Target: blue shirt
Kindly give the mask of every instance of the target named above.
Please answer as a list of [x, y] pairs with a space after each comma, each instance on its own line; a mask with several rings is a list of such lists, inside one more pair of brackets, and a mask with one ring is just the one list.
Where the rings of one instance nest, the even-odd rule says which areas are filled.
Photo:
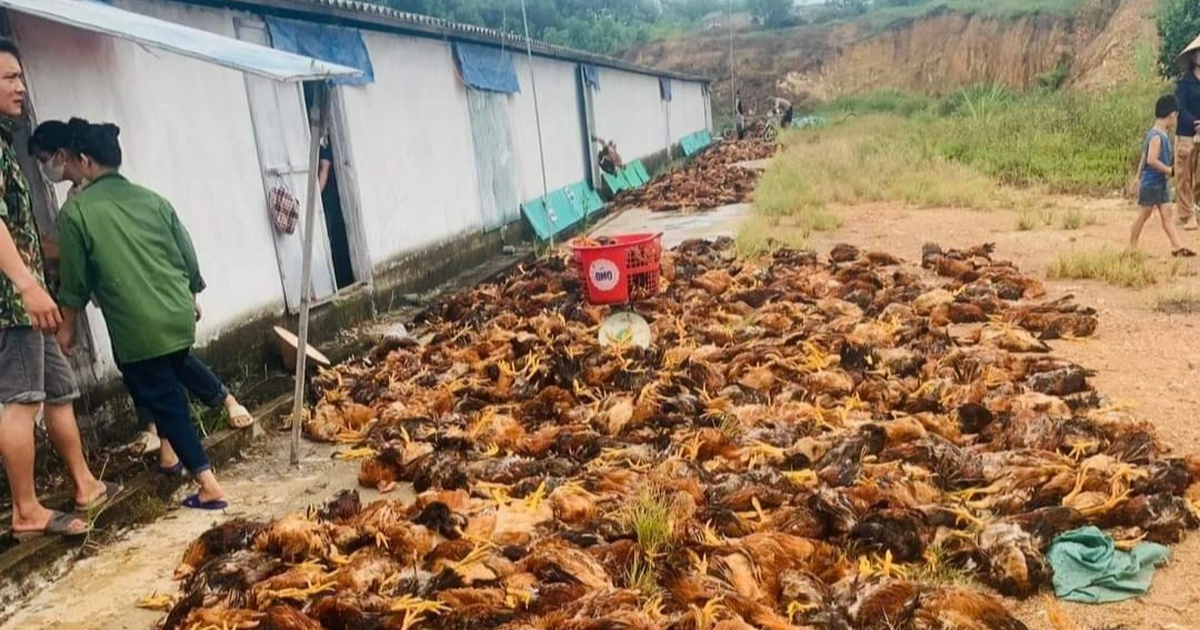
[[1148, 158], [1151, 140], [1156, 135], [1161, 138], [1160, 154], [1159, 159], [1165, 166], [1172, 167], [1174, 154], [1171, 140], [1168, 134], [1153, 127], [1147, 134], [1143, 146], [1143, 165], [1141, 177], [1141, 186], [1165, 186], [1169, 176], [1150, 167]]

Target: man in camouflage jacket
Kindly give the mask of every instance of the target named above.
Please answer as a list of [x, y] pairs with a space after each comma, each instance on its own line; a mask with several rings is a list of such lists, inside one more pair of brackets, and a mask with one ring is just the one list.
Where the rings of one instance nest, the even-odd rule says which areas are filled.
[[34, 219], [28, 182], [21, 171], [12, 144], [12, 133], [23, 116], [26, 94], [18, 50], [12, 42], [0, 39], [0, 273], [0, 451], [13, 499], [12, 533], [19, 539], [49, 534], [72, 536], [86, 534], [89, 526], [85, 519], [44, 508], [37, 498], [34, 485], [35, 438], [34, 429], [38, 411], [44, 408], [47, 431], [53, 444], [65, 462], [76, 489], [75, 502], [79, 511], [88, 511], [108, 501], [122, 489], [119, 485], [102, 483], [93, 476], [86, 463], [72, 403], [79, 395], [73, 371], [53, 336], [62, 320], [58, 307], [45, 289], [41, 243]]

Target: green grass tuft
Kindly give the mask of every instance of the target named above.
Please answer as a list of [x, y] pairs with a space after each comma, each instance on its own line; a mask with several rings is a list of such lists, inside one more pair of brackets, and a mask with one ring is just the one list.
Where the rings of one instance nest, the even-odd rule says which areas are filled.
[[1187, 315], [1200, 314], [1200, 293], [1186, 289], [1179, 289], [1162, 294], [1156, 298], [1155, 310], [1162, 313], [1171, 314]]
[[1088, 224], [1089, 218], [1081, 211], [1077, 209], [1073, 209], [1061, 214], [1059, 226], [1064, 230], [1077, 230]]
[[1093, 250], [1078, 250], [1063, 254], [1048, 268], [1048, 278], [1053, 279], [1089, 279], [1098, 280], [1118, 286], [1133, 288], [1142, 288], [1155, 284], [1158, 276], [1145, 255], [1139, 252], [1126, 252], [1105, 248]]
[[671, 516], [672, 496], [662, 489], [654, 487], [644, 489], [629, 501], [624, 510], [623, 520], [628, 529], [634, 534], [643, 551], [651, 558], [670, 549], [674, 540], [674, 524]]

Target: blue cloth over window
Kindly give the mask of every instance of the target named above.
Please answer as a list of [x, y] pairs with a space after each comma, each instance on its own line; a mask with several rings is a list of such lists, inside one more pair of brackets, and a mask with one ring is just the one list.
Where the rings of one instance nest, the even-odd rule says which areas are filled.
[[597, 66], [590, 64], [582, 64], [582, 70], [585, 84], [596, 89], [600, 89], [600, 83], [599, 70]]
[[455, 55], [463, 82], [470, 87], [481, 90], [504, 93], [520, 93], [520, 85], [511, 51], [495, 47], [459, 42], [454, 42]]
[[373, 66], [366, 46], [359, 30], [355, 29], [283, 19], [267, 16], [266, 21], [271, 37], [273, 48], [361, 70], [363, 76], [332, 79], [333, 83], [347, 85], [361, 85], [374, 83]]
[[670, 78], [660, 77], [659, 79], [661, 96], [663, 101], [672, 101], [672, 83]]

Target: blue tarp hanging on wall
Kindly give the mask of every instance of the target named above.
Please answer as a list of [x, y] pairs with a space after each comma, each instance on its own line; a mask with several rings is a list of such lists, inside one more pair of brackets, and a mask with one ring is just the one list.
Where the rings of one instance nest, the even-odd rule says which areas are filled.
[[271, 37], [273, 48], [361, 70], [363, 76], [333, 79], [332, 83], [346, 85], [361, 85], [374, 83], [373, 66], [360, 32], [355, 29], [289, 20], [266, 16], [266, 21]]
[[505, 93], [520, 93], [520, 85], [511, 51], [495, 47], [459, 42], [454, 42], [454, 49], [463, 83], [475, 89]]
[[659, 79], [661, 96], [663, 101], [672, 101], [672, 83], [670, 78], [660, 77]]
[[590, 64], [584, 64], [581, 66], [586, 86], [587, 85], [600, 90], [600, 85], [599, 70], [597, 66]]

